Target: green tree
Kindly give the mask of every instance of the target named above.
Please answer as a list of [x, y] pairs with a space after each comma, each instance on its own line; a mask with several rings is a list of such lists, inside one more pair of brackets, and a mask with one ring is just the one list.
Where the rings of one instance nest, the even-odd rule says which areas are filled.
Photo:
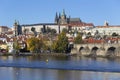
[[56, 29], [51, 29], [51, 34], [55, 34], [57, 32]]
[[75, 36], [74, 42], [75, 44], [79, 44], [83, 42], [82, 39], [82, 37], [79, 33], [76, 38]]
[[34, 27], [32, 27], [31, 30], [34, 34], [35, 38], [37, 35], [37, 33]]
[[68, 42], [69, 44], [68, 39], [69, 38], [67, 38], [65, 33], [63, 32], [58, 35], [58, 40], [57, 40], [54, 42], [53, 43], [52, 47], [53, 51], [57, 52], [58, 53], [65, 53], [68, 47]]
[[68, 31], [65, 27], [64, 29], [63, 27], [62, 32], [67, 33]]
[[19, 54], [20, 45], [19, 44], [17, 40], [15, 40], [13, 44], [13, 48], [15, 49], [15, 53], [18, 54]]
[[39, 52], [43, 45], [43, 41], [42, 40], [35, 37], [33, 37], [28, 39], [27, 40], [27, 44], [28, 50], [32, 51], [30, 52], [35, 52], [35, 53]]
[[33, 26], [31, 29], [32, 32], [35, 32], [35, 28]]
[[47, 27], [46, 32], [49, 33], [51, 32], [51, 28], [49, 27]]
[[119, 35], [118, 34], [114, 32], [115, 33], [112, 33], [113, 38], [114, 37]]

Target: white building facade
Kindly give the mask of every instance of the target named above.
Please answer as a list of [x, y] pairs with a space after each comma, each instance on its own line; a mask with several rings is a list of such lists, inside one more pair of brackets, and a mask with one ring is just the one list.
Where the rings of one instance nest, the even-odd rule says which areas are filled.
[[51, 29], [55, 29], [57, 34], [58, 32], [59, 34], [59, 30], [60, 32], [64, 29], [62, 28], [67, 28], [67, 26], [65, 25], [60, 25], [53, 23], [43, 23], [39, 24], [33, 24], [25, 25], [21, 25], [23, 34], [25, 29], [26, 31], [26, 33], [30, 34], [28, 33], [32, 33], [31, 28], [34, 27], [37, 33], [41, 33], [43, 31], [40, 29], [47, 29], [49, 27]]
[[111, 34], [115, 33], [120, 35], [120, 26], [97, 26], [97, 27], [92, 29], [90, 32], [93, 34], [97, 31], [102, 35], [113, 35]]

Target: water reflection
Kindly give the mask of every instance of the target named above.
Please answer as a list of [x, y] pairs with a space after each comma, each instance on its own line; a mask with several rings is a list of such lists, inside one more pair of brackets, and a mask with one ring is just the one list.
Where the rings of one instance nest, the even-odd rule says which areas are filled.
[[85, 71], [68, 70], [59, 70], [43, 69], [39, 69], [23, 68], [15, 68], [7, 67], [9, 68], [5, 67], [1, 67], [0, 70], [0, 79], [3, 80], [120, 80], [120, 73], [103, 72], [99, 72]]
[[119, 58], [115, 59], [98, 58], [88, 58], [76, 56], [70, 57], [71, 56], [67, 57], [69, 56], [65, 57], [60, 57], [44, 56], [30, 56], [22, 57], [4, 56], [0, 56], [0, 66], [6, 67], [4, 66], [15, 67], [22, 67], [31, 68], [29, 67], [34, 68], [48, 68], [61, 69], [65, 69], [69, 70], [67, 69], [80, 70], [87, 70], [102, 71], [115, 71], [120, 72], [120, 60]]
[[[88, 58], [76, 56], [70, 57], [58, 57], [40, 56], [34, 56], [22, 57], [4, 56], [0, 56], [0, 65], [3, 65], [4, 62], [6, 65], [16, 65], [16, 68], [10, 67], [0, 67], [0, 79], [3, 80], [120, 80], [120, 76], [119, 78], [120, 73], [112, 72], [98, 72], [106, 69], [107, 71], [111, 71], [114, 70], [119, 72], [120, 70], [120, 60], [119, 58], [115, 59], [97, 58]], [[63, 70], [57, 70], [56, 68], [55, 70], [51, 69], [43, 69], [39, 68], [40, 66], [48, 68], [48, 67], [51, 68], [53, 67], [58, 68], [63, 68], [61, 69]], [[22, 66], [20, 65], [25, 66], [32, 66], [32, 68], [17, 68], [17, 66]], [[87, 71], [83, 71], [85, 69], [83, 68], [89, 69], [94, 69], [94, 71]], [[67, 69], [79, 69], [77, 70], [68, 70]], [[35, 67], [38, 67], [38, 69], [33, 68]], [[83, 70], [81, 71], [80, 71], [82, 67], [83, 69]], [[94, 72], [95, 70], [99, 70], [95, 72]], [[66, 69], [64, 71], [63, 69]], [[48, 60], [47, 62], [45, 61]], [[8, 64], [9, 63], [11, 64]]]

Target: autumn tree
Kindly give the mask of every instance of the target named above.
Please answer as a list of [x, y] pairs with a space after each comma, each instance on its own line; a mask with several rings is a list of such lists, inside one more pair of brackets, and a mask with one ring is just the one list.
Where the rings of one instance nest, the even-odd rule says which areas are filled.
[[83, 42], [82, 39], [82, 37], [79, 33], [76, 38], [75, 36], [74, 42], [75, 44], [79, 44]]
[[54, 52], [61, 53], [65, 53], [68, 47], [68, 42], [69, 44], [68, 39], [69, 38], [67, 38], [65, 33], [63, 32], [58, 35], [58, 39], [54, 42], [53, 43], [52, 48]]
[[42, 48], [43, 44], [43, 41], [42, 40], [35, 37], [33, 37], [28, 39], [27, 40], [27, 44], [28, 50], [30, 50], [32, 52], [40, 52], [38, 51]]
[[45, 51], [49, 51], [47, 50], [51, 51], [50, 47], [51, 49], [51, 44], [52, 44], [50, 40], [47, 38], [45, 39], [43, 39], [43, 44], [42, 49]]
[[14, 48], [16, 54], [20, 54], [19, 53], [20, 46], [17, 40], [15, 40], [13, 44], [13, 48]]

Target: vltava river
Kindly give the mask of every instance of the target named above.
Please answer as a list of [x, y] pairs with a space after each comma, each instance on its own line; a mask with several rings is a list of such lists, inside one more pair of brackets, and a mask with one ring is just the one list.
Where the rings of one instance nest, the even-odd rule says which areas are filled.
[[120, 80], [120, 59], [113, 59], [97, 58], [95, 59], [91, 58], [75, 57], [77, 56], [71, 57], [49, 57], [51, 56], [43, 57], [44, 56], [38, 57], [30, 57], [32, 56], [26, 57], [11, 57], [13, 56], [5, 57], [1, 56], [0, 59], [0, 79], [3, 80]]

